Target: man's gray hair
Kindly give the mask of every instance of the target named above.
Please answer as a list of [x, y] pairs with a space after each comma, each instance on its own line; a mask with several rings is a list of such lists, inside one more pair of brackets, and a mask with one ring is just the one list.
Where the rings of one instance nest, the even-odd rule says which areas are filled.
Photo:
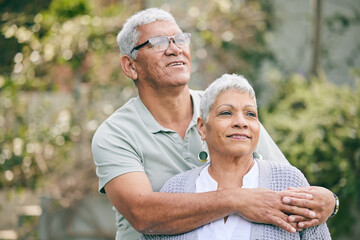
[[240, 75], [234, 74], [224, 74], [219, 78], [214, 81], [205, 91], [201, 100], [200, 105], [200, 117], [207, 122], [208, 120], [209, 113], [213, 106], [219, 94], [227, 90], [238, 90], [245, 93], [249, 93], [256, 103], [256, 99], [255, 92], [251, 85], [249, 83], [247, 79]]
[[137, 56], [137, 50], [130, 53], [132, 49], [136, 46], [140, 34], [137, 30], [137, 27], [143, 25], [151, 23], [157, 21], [171, 21], [176, 23], [175, 19], [170, 13], [160, 9], [156, 8], [149, 8], [136, 13], [127, 20], [122, 29], [117, 36], [117, 41], [120, 48], [121, 55], [128, 55], [135, 60]]

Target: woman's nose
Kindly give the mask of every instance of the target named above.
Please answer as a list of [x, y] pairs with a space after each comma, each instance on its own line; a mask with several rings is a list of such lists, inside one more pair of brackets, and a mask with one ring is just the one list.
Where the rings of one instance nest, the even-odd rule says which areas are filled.
[[242, 114], [239, 114], [234, 117], [233, 127], [246, 128], [248, 127], [248, 123], [246, 119]]

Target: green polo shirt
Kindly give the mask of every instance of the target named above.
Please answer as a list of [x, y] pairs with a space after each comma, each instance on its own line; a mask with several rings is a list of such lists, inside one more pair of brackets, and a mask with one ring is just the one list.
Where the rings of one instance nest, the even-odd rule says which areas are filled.
[[[146, 172], [154, 191], [159, 191], [163, 184], [174, 175], [186, 171], [203, 164], [197, 158], [202, 142], [196, 127], [197, 118], [199, 115], [199, 106], [202, 92], [190, 90], [193, 104], [193, 117], [189, 125], [184, 140], [179, 134], [172, 130], [162, 127], [154, 118], [138, 97], [131, 99], [124, 105], [116, 111], [100, 125], [93, 138], [92, 145], [93, 156], [96, 166], [96, 172], [99, 179], [99, 192], [105, 193], [104, 186], [111, 180], [120, 175], [131, 172]], [[118, 229], [117, 234], [117, 239], [123, 239], [130, 240], [139, 238], [138, 234], [120, 214], [117, 210], [116, 215]]]

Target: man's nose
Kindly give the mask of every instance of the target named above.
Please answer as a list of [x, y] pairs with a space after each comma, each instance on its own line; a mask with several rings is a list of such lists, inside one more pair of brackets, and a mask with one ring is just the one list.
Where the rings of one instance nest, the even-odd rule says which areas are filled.
[[182, 49], [176, 45], [175, 41], [172, 37], [169, 42], [169, 46], [167, 50], [166, 51], [167, 54], [172, 54], [177, 55], [181, 53], [182, 51]]

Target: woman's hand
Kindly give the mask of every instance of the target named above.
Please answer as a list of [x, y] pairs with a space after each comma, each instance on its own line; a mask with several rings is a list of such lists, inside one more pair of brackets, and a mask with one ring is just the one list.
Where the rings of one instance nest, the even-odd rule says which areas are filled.
[[310, 194], [314, 197], [311, 200], [295, 198], [290, 196], [283, 197], [282, 202], [287, 205], [295, 207], [306, 208], [316, 213], [316, 217], [312, 219], [302, 216], [298, 214], [293, 215], [293, 214], [288, 216], [288, 221], [290, 222], [297, 223], [298, 228], [306, 229], [307, 228], [316, 226], [325, 222], [330, 217], [334, 210], [335, 203], [335, 199], [332, 192], [325, 188], [321, 187], [313, 186], [308, 186], [310, 187], [290, 188], [287, 190], [296, 193], [301, 193]]
[[[291, 190], [279, 191], [274, 191], [262, 188], [252, 189], [246, 189], [242, 188], [240, 191], [241, 195], [239, 197], [242, 199], [240, 208], [237, 212], [243, 217], [250, 221], [260, 223], [271, 224], [279, 227], [289, 232], [294, 233], [303, 229], [298, 226], [297, 221], [289, 221], [289, 213], [292, 216], [300, 216], [304, 219], [310, 219], [307, 221], [310, 221], [316, 217], [316, 213], [310, 209], [303, 207], [289, 204], [285, 204], [281, 201], [285, 198], [289, 198], [292, 200], [299, 200], [306, 203], [313, 200], [312, 194], [305, 191], [295, 191]], [[238, 200], [235, 204], [239, 204]]]

